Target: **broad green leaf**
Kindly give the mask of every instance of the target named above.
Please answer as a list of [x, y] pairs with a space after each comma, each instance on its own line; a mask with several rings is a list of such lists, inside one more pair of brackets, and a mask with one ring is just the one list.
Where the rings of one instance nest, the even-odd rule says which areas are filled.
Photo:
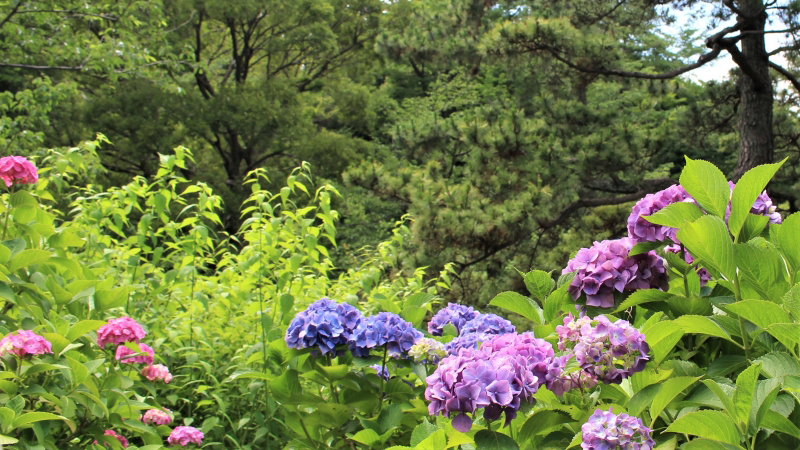
[[648, 328], [645, 334], [647, 342], [653, 354], [653, 361], [658, 365], [672, 350], [684, 333], [681, 327], [671, 321], [661, 321]]
[[713, 216], [704, 216], [693, 222], [687, 222], [678, 232], [677, 237], [694, 257], [701, 260], [706, 267], [722, 274], [729, 280], [733, 280], [735, 273], [734, 248], [726, 226], [721, 218]]
[[535, 413], [528, 418], [519, 430], [519, 434], [516, 439], [519, 443], [524, 444], [531, 438], [537, 434], [546, 433], [559, 428], [564, 424], [569, 423], [574, 421], [568, 414], [562, 411], [546, 410], [542, 410]]
[[13, 422], [13, 427], [18, 428], [37, 422], [51, 420], [60, 420], [65, 422], [73, 432], [75, 429], [75, 424], [70, 420], [62, 416], [46, 412], [29, 412], [15, 418]]
[[386, 407], [381, 411], [377, 420], [381, 433], [384, 433], [393, 429], [399, 425], [403, 418], [403, 411], [401, 405], [394, 404]]
[[662, 384], [652, 384], [640, 389], [636, 389], [634, 394], [627, 403], [628, 413], [637, 417], [648, 406], [652, 403], [653, 398], [658, 394], [662, 387]]
[[774, 430], [791, 435], [796, 438], [800, 439], [800, 429], [788, 419], [775, 411], [768, 410], [764, 415], [760, 427]]
[[773, 324], [780, 323], [787, 323], [791, 322], [788, 313], [779, 305], [773, 302], [764, 300], [744, 300], [726, 305], [725, 309], [736, 314], [762, 328], [766, 328]]
[[637, 305], [646, 303], [666, 301], [666, 300], [674, 295], [659, 289], [641, 289], [635, 291], [626, 298], [613, 312], [614, 313], [620, 312]]
[[237, 371], [228, 377], [228, 381], [232, 381], [238, 379], [259, 379], [263, 380], [270, 381], [275, 378], [274, 375], [263, 373], [265, 372], [245, 371]]
[[515, 292], [507, 291], [499, 294], [492, 299], [489, 304], [491, 306], [496, 306], [518, 314], [532, 321], [537, 324], [542, 324], [543, 320], [543, 312], [537, 303], [531, 299]]
[[10, 445], [14, 444], [18, 442], [18, 439], [9, 436], [1, 435], [0, 436], [0, 445]]
[[65, 336], [68, 341], [72, 342], [82, 336], [91, 331], [95, 331], [107, 323], [105, 321], [93, 320], [83, 320], [71, 326], [69, 330]]
[[735, 258], [740, 274], [740, 280], [748, 285], [758, 293], [762, 299], [768, 300], [782, 295], [788, 288], [785, 277], [784, 263], [777, 251], [768, 247], [764, 248], [747, 243], [742, 244], [735, 244], [734, 249]]
[[420, 328], [423, 321], [427, 313], [426, 309], [422, 307], [411, 305], [413, 306], [408, 306], [403, 309], [400, 314], [401, 317], [412, 324], [416, 328]]
[[716, 377], [725, 376], [730, 373], [734, 372], [744, 367], [748, 364], [747, 359], [742, 355], [722, 355], [716, 359], [709, 365], [707, 373], [708, 377]]
[[94, 294], [95, 302], [97, 309], [104, 311], [113, 308], [120, 307], [126, 304], [128, 300], [129, 287], [119, 287], [121, 288], [109, 289], [97, 289]]
[[439, 429], [436, 425], [432, 424], [426, 420], [423, 420], [420, 424], [416, 426], [412, 432], [410, 443], [411, 447], [416, 447], [417, 445]]
[[710, 318], [696, 315], [685, 315], [679, 317], [673, 321], [678, 326], [687, 334], [703, 334], [721, 338], [733, 342], [729, 334]]
[[736, 416], [739, 420], [739, 422], [745, 424], [743, 429], [747, 429], [749, 424], [756, 384], [759, 375], [761, 371], [761, 364], [757, 363], [750, 366], [740, 373], [736, 381], [736, 389], [734, 393], [733, 400]]
[[719, 411], [703, 410], [689, 413], [677, 419], [665, 430], [666, 432], [683, 433], [734, 445], [738, 445], [741, 439], [739, 431], [733, 421], [726, 415]]
[[739, 238], [739, 242], [746, 242], [760, 235], [768, 224], [769, 220], [767, 216], [748, 213], [744, 224], [740, 231]]
[[738, 445], [733, 445], [715, 441], [706, 439], [694, 439], [687, 442], [681, 446], [681, 450], [740, 450], [743, 448]]
[[568, 292], [569, 284], [564, 284], [551, 293], [544, 302], [543, 309], [545, 321], [550, 322], [556, 318], [563, 305], [572, 298]]
[[699, 378], [689, 377], [677, 377], [668, 379], [662, 383], [662, 387], [653, 399], [650, 409], [650, 415], [652, 419], [650, 426], [652, 428], [664, 408], [668, 405], [679, 395], [690, 386], [696, 382]]
[[761, 373], [768, 378], [778, 378], [792, 375], [796, 376], [800, 376], [800, 362], [792, 356], [787, 353], [781, 352], [771, 352], [756, 359], [756, 362], [762, 362], [762, 369]]
[[758, 430], [763, 419], [765, 415], [770, 409], [776, 398], [781, 389], [779, 385], [773, 387], [771, 391], [763, 398], [760, 404], [756, 405], [757, 409], [755, 416], [755, 421], [751, 424], [753, 429]]
[[51, 254], [49, 251], [36, 249], [27, 249], [22, 251], [12, 257], [8, 265], [8, 269], [11, 273], [28, 266], [41, 263], [46, 261], [50, 258]]
[[662, 248], [664, 246], [664, 242], [639, 242], [632, 247], [627, 256], [634, 256], [645, 253]]
[[447, 444], [445, 431], [442, 429], [438, 429], [413, 448], [416, 450], [440, 450], [446, 447]]
[[794, 352], [798, 344], [800, 344], [800, 323], [774, 323], [766, 328], [766, 331], [775, 338], [788, 349]]
[[713, 380], [703, 380], [702, 382], [706, 385], [713, 394], [719, 399], [727, 413], [733, 418], [736, 414], [736, 407], [730, 394], [724, 390], [720, 384]]
[[[713, 311], [711, 300], [707, 297], [693, 296], [689, 298], [679, 295], [675, 295], [667, 299], [667, 303], [674, 312], [680, 316], [688, 315], [701, 316], [710, 315]], [[700, 284], [698, 275], [693, 270], [685, 275], [690, 286], [690, 292], [700, 293]]]
[[476, 447], [483, 450], [516, 450], [520, 448], [515, 441], [510, 436], [495, 431], [481, 430], [476, 433], [474, 437]]
[[[680, 183], [687, 193], [692, 196], [703, 209], [721, 218], [725, 215], [731, 193], [729, 185], [723, 173], [711, 163], [703, 160], [696, 160], [686, 157], [686, 165], [680, 176]], [[679, 237], [682, 243], [684, 241]]]
[[285, 401], [290, 399], [294, 395], [300, 392], [301, 388], [297, 371], [293, 369], [289, 369], [274, 380], [269, 386], [270, 389], [275, 397], [280, 401]]
[[524, 280], [526, 287], [533, 298], [541, 302], [545, 300], [552, 290], [555, 285], [555, 282], [549, 273], [539, 270], [533, 270], [524, 275]]
[[784, 309], [790, 313], [795, 322], [800, 322], [800, 283], [797, 283], [787, 292], [783, 295], [782, 300], [783, 305]]
[[349, 437], [355, 441], [367, 445], [368, 447], [372, 447], [377, 446], [380, 442], [380, 436], [374, 431], [370, 429], [364, 429]]
[[771, 179], [786, 160], [773, 164], [765, 164], [754, 167], [745, 173], [736, 184], [732, 194], [730, 215], [728, 221], [729, 228], [734, 237], [737, 238], [746, 218], [758, 196], [765, 188]]
[[644, 219], [654, 224], [675, 228], [681, 228], [685, 222], [692, 222], [705, 215], [696, 204], [687, 202], [677, 202], [668, 205], [660, 210], [649, 216], [643, 216]]
[[780, 226], [775, 226], [776, 230], [774, 234], [771, 233], [774, 237], [773, 241], [780, 250], [789, 265], [795, 273], [800, 271], [800, 239], [797, 238], [800, 236], [800, 212], [796, 212], [787, 217]]

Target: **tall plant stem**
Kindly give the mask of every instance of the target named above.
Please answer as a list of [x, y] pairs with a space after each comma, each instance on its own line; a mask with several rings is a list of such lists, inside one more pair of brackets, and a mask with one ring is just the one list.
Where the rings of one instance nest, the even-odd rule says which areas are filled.
[[384, 347], [383, 364], [382, 362], [381, 372], [379, 376], [381, 380], [380, 392], [379, 413], [382, 409], [384, 394], [385, 379], [384, 375], [386, 372], [386, 368], [388, 353], [388, 342]]
[[[10, 205], [10, 200], [9, 198], [9, 203], [6, 205], [6, 209], [5, 213], [3, 226], [2, 237], [0, 237], [0, 241], [4, 241], [5, 239], [7, 229], [8, 219], [10, 215], [11, 203]], [[10, 188], [9, 191], [9, 195], [13, 192]]]

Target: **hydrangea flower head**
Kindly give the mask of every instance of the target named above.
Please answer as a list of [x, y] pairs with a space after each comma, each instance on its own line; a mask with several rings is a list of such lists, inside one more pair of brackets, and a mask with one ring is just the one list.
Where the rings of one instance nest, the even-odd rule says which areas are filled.
[[52, 344], [43, 337], [29, 330], [18, 330], [4, 337], [0, 342], [0, 356], [11, 353], [21, 358], [27, 355], [38, 355], [46, 353], [52, 354]]
[[491, 338], [491, 335], [483, 333], [469, 333], [456, 337], [445, 345], [445, 349], [449, 355], [457, 355], [461, 349], [469, 349], [476, 350], [481, 347], [481, 343]]
[[592, 247], [579, 250], [574, 258], [569, 261], [562, 274], [575, 272], [575, 276], [567, 290], [576, 301], [582, 294], [586, 295], [586, 305], [608, 308], [614, 306], [614, 292], [632, 291], [640, 289], [657, 288], [665, 289], [667, 285], [667, 277], [663, 259], [653, 251], [632, 256], [628, 256], [630, 250], [635, 244], [634, 240], [629, 238], [595, 242]]
[[5, 183], [6, 187], [10, 187], [14, 184], [35, 184], [38, 180], [38, 172], [36, 166], [26, 158], [21, 156], [9, 156], [0, 158], [0, 177]]
[[142, 420], [145, 424], [154, 425], [167, 425], [172, 421], [172, 417], [169, 410], [165, 409], [150, 409], [143, 416]]
[[[782, 223], [782, 218], [773, 202], [765, 190], [760, 194], [759, 194], [750, 210], [750, 214], [767, 216], [769, 219], [769, 223], [776, 224]], [[731, 200], [728, 205], [725, 217], [727, 223], [730, 214], [733, 191], [736, 185], [731, 181], [728, 181], [731, 192]]]
[[669, 239], [674, 242], [678, 242], [676, 236], [677, 228], [668, 227], [651, 223], [643, 216], [649, 216], [673, 203], [693, 200], [680, 185], [673, 185], [663, 190], [652, 194], [647, 195], [636, 203], [627, 221], [627, 225], [629, 236], [635, 243], [644, 242], [657, 242]]
[[[128, 440], [123, 436], [118, 434], [112, 430], [108, 429], [109, 430], [105, 430], [104, 435], [106, 436], [110, 436], [116, 438], [120, 443], [120, 444], [123, 448], [127, 448], [129, 444]], [[93, 443], [97, 445], [99, 445], [98, 441], [96, 439]]]
[[419, 338], [408, 351], [408, 355], [417, 363], [431, 363], [436, 364], [444, 357], [448, 355], [445, 345], [440, 342], [430, 338]]
[[199, 445], [201, 445], [204, 434], [199, 430], [193, 427], [187, 426], [178, 426], [171, 432], [167, 440], [170, 445], [179, 445], [184, 447], [192, 443]]
[[547, 388], [557, 396], [561, 396], [565, 393], [573, 389], [579, 389], [582, 391], [592, 388], [598, 384], [597, 377], [590, 373], [581, 369], [576, 371], [567, 372], [565, 369], [567, 364], [570, 359], [574, 358], [574, 354], [571, 353], [554, 358], [549, 368], [551, 377], [547, 379]]
[[148, 345], [143, 343], [139, 343], [140, 353], [123, 345], [118, 346], [116, 352], [115, 356], [117, 360], [124, 364], [131, 364], [135, 363], [146, 364], [152, 364], [154, 361], [154, 350]]
[[423, 337], [422, 333], [414, 328], [412, 324], [406, 321], [397, 314], [383, 312], [364, 318], [353, 332], [350, 341], [350, 349], [354, 356], [361, 357], [368, 357], [371, 349], [386, 346], [389, 354], [394, 357], [404, 357], [417, 340]]
[[464, 324], [460, 331], [459, 336], [476, 333], [480, 333], [494, 335], [510, 333], [514, 333], [516, 330], [515, 326], [509, 321], [501, 317], [494, 314], [480, 314]]
[[459, 333], [464, 324], [478, 316], [479, 312], [470, 307], [453, 303], [448, 303], [447, 307], [440, 310], [432, 317], [428, 325], [428, 330], [431, 335], [438, 336], [442, 336], [444, 327], [451, 322]]
[[170, 373], [167, 367], [161, 364], [157, 364], [153, 365], [149, 365], [141, 370], [141, 375], [151, 381], [161, 380], [168, 384], [171, 381], [173, 377]]
[[651, 450], [655, 445], [655, 441], [650, 437], [651, 430], [639, 419], [624, 413], [617, 415], [613, 414], [612, 410], [604, 411], [598, 409], [592, 415], [587, 422], [581, 426], [582, 438], [581, 449], [586, 450], [609, 450], [618, 448], [636, 450]]
[[110, 319], [107, 324], [100, 327], [97, 332], [98, 337], [97, 342], [99, 347], [103, 348], [108, 344], [119, 344], [127, 342], [139, 342], [146, 334], [142, 327], [133, 319], [129, 317], [121, 317], [123, 318]]
[[335, 353], [335, 347], [347, 343], [351, 337], [353, 332], [362, 320], [362, 315], [355, 307], [346, 303], [337, 303], [325, 297], [311, 304], [307, 309], [297, 314], [288, 327], [285, 338], [288, 347], [298, 349], [309, 348], [318, 349], [323, 355], [330, 352]]

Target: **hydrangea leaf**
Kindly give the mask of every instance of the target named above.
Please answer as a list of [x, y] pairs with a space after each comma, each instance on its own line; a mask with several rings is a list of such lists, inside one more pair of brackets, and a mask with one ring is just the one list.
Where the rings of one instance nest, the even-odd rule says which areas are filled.
[[380, 443], [380, 436], [374, 431], [370, 429], [363, 429], [351, 436], [349, 438], [355, 441], [366, 445], [369, 447], [375, 446]]
[[520, 429], [517, 438], [518, 443], [524, 444], [535, 435], [548, 433], [561, 428], [565, 424], [575, 421], [566, 413], [561, 411], [547, 410], [542, 410], [536, 412], [527, 419]]
[[792, 322], [787, 312], [779, 305], [771, 301], [763, 300], [744, 300], [726, 305], [725, 309], [753, 323], [762, 328], [766, 328], [773, 324], [780, 323], [788, 323]]
[[735, 414], [736, 409], [731, 396], [733, 390], [732, 388], [728, 388], [731, 392], [726, 391], [720, 384], [713, 380], [704, 380], [702, 381], [712, 394], [714, 394], [718, 399], [727, 413], [732, 416]]
[[757, 363], [750, 366], [740, 373], [736, 380], [736, 388], [733, 398], [734, 407], [736, 408], [735, 413], [740, 423], [745, 424], [743, 429], [747, 429], [750, 421], [750, 417], [756, 385], [761, 369], [761, 364]]
[[693, 222], [687, 222], [678, 232], [677, 237], [694, 257], [700, 259], [706, 266], [723, 275], [729, 280], [734, 280], [736, 267], [734, 257], [734, 248], [726, 226], [721, 218], [713, 216], [704, 216]]
[[788, 419], [775, 411], [768, 410], [764, 415], [761, 423], [761, 427], [771, 429], [788, 434], [796, 438], [800, 439], [800, 429]]
[[696, 204], [688, 202], [676, 202], [668, 205], [662, 209], [649, 216], [644, 216], [644, 219], [654, 224], [675, 228], [680, 228], [686, 222], [691, 222], [705, 215]]
[[743, 448], [741, 446], [728, 444], [712, 440], [706, 439], [694, 439], [687, 442], [683, 445], [681, 447], [682, 450], [740, 450]]
[[641, 389], [637, 390], [627, 403], [628, 410], [631, 415], [638, 416], [646, 407], [650, 405], [655, 397], [662, 388], [662, 384], [652, 384]]
[[481, 430], [476, 433], [474, 438], [476, 447], [485, 450], [518, 450], [519, 448], [518, 444], [509, 436], [495, 431]]
[[646, 336], [646, 341], [650, 347], [653, 354], [653, 361], [658, 364], [669, 354], [680, 339], [684, 333], [681, 327], [671, 321], [663, 321], [655, 324], [647, 329], [647, 331], [643, 331]]
[[727, 181], [723, 173], [715, 166], [711, 163], [703, 160], [693, 160], [687, 156], [686, 159], [686, 165], [680, 176], [680, 183], [687, 193], [692, 196], [703, 209], [719, 217], [724, 217], [730, 196], [730, 189]]
[[652, 420], [649, 428], [653, 428], [660, 415], [664, 408], [686, 389], [696, 382], [700, 378], [692, 377], [677, 377], [668, 379], [662, 383], [662, 387], [658, 393], [654, 396], [650, 409], [650, 415]]
[[741, 439], [739, 431], [733, 421], [726, 415], [719, 411], [703, 410], [688, 413], [674, 421], [665, 431], [669, 432], [690, 434], [699, 437], [730, 444], [735, 446], [739, 443]]
[[646, 253], [653, 250], [656, 250], [664, 246], [664, 242], [640, 242], [635, 245], [632, 248], [629, 252], [628, 256], [634, 256], [639, 254]]
[[496, 306], [518, 314], [532, 321], [537, 324], [542, 324], [544, 319], [542, 310], [536, 302], [531, 299], [513, 291], [507, 291], [499, 294], [492, 299], [489, 304], [491, 306]]
[[800, 362], [788, 353], [782, 352], [771, 352], [756, 359], [756, 361], [762, 363], [762, 375], [763, 375], [769, 378], [778, 378], [788, 376], [800, 376]]
[[[773, 241], [779, 249], [789, 265], [795, 273], [800, 269], [800, 239], [796, 238], [800, 235], [800, 212], [796, 212], [785, 219], [781, 225], [776, 225], [769, 228], [773, 237]], [[776, 231], [772, 232], [773, 228]]]
[[524, 281], [527, 289], [531, 296], [542, 303], [550, 293], [555, 285], [555, 283], [550, 274], [541, 270], [533, 270], [524, 275]]
[[783, 303], [783, 307], [790, 313], [795, 322], [800, 322], [800, 283], [797, 283], [787, 292], [783, 295], [782, 299]]
[[740, 231], [739, 238], [739, 242], [745, 242], [760, 235], [769, 222], [769, 217], [767, 216], [748, 213], [744, 223]]
[[684, 333], [691, 334], [704, 334], [724, 339], [729, 341], [734, 342], [730, 335], [715, 322], [711, 319], [707, 317], [696, 315], [684, 315], [672, 321], [679, 326], [680, 326]]
[[622, 302], [619, 305], [613, 312], [614, 313], [626, 310], [634, 306], [641, 304], [653, 302], [661, 302], [667, 300], [674, 295], [658, 289], [642, 289], [635, 291], [631, 294]]
[[745, 222], [746, 218], [758, 196], [765, 188], [770, 180], [787, 159], [775, 164], [765, 164], [754, 167], [745, 173], [736, 184], [732, 195], [730, 215], [728, 221], [729, 228], [735, 239], [738, 239], [740, 231]]
[[768, 247], [761, 247], [748, 243], [734, 244], [734, 251], [736, 263], [739, 269], [740, 279], [751, 287], [765, 300], [778, 297], [787, 291], [789, 287], [785, 280], [785, 265], [780, 255], [775, 249]]
[[800, 323], [774, 323], [766, 328], [767, 332], [774, 337], [787, 348], [794, 350], [800, 342]]

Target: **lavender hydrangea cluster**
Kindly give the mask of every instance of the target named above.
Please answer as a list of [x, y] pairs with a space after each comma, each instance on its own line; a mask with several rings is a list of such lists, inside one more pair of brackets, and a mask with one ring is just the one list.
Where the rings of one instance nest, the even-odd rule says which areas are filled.
[[457, 355], [461, 349], [471, 349], [475, 350], [480, 348], [481, 343], [491, 338], [491, 335], [480, 333], [471, 333], [462, 335], [455, 338], [446, 344], [445, 347], [446, 352], [450, 355]]
[[480, 333], [492, 335], [499, 335], [509, 333], [514, 333], [516, 330], [515, 326], [509, 321], [501, 317], [494, 314], [480, 314], [464, 324], [460, 331], [459, 336], [476, 333]]
[[592, 415], [587, 422], [581, 426], [582, 438], [581, 449], [586, 450], [608, 450], [613, 449], [650, 450], [655, 446], [655, 442], [650, 436], [651, 431], [640, 419], [624, 413], [617, 415], [613, 414], [612, 410], [604, 411], [598, 409]]
[[548, 379], [547, 388], [557, 396], [561, 396], [570, 390], [577, 389], [583, 392], [596, 386], [598, 383], [597, 377], [593, 374], [580, 369], [576, 371], [565, 371], [568, 361], [575, 357], [573, 354], [568, 354], [553, 359], [551, 366], [551, 371], [554, 375], [552, 379]]
[[408, 355], [417, 363], [429, 363], [436, 364], [444, 357], [448, 355], [448, 352], [444, 344], [430, 338], [419, 338], [408, 351]]
[[673, 185], [663, 190], [652, 194], [647, 195], [636, 203], [627, 222], [628, 233], [630, 238], [636, 243], [643, 242], [659, 242], [668, 239], [678, 243], [676, 236], [677, 228], [668, 227], [651, 223], [643, 216], [649, 216], [673, 203], [693, 200], [680, 185]]
[[336, 346], [348, 343], [354, 331], [362, 320], [362, 314], [354, 307], [346, 303], [338, 303], [327, 298], [323, 298], [311, 304], [306, 310], [297, 314], [288, 327], [285, 338], [288, 347], [298, 349], [309, 348], [318, 349], [322, 354], [331, 353], [335, 354]]
[[667, 277], [663, 259], [653, 251], [631, 256], [627, 255], [636, 242], [631, 237], [614, 240], [606, 240], [594, 243], [593, 247], [580, 249], [574, 258], [569, 261], [562, 274], [575, 272], [575, 277], [567, 290], [576, 301], [582, 294], [586, 294], [586, 304], [605, 308], [614, 307], [614, 291], [621, 292], [652, 288], [667, 289]]
[[405, 357], [410, 349], [418, 339], [423, 337], [422, 333], [414, 328], [412, 324], [406, 321], [396, 314], [383, 312], [376, 315], [364, 318], [353, 331], [350, 341], [350, 349], [354, 356], [361, 357], [369, 357], [370, 349], [386, 346], [389, 355], [396, 357]]
[[645, 336], [626, 321], [618, 320], [613, 323], [607, 318], [601, 315], [591, 319], [587, 317], [574, 318], [570, 313], [564, 320], [564, 324], [556, 327], [559, 339], [558, 346], [560, 350], [572, 350], [577, 362], [581, 369], [604, 383], [619, 383], [624, 379], [635, 373], [643, 370], [649, 358], [649, 347], [645, 340]]
[[446, 307], [438, 311], [431, 319], [428, 325], [428, 330], [431, 335], [436, 336], [442, 336], [444, 327], [449, 323], [453, 324], [459, 334], [463, 326], [469, 321], [477, 317], [480, 313], [471, 307], [466, 306], [453, 303], [449, 303]]
[[434, 415], [441, 414], [447, 417], [453, 417], [452, 424], [458, 431], [466, 432], [470, 430], [475, 412], [483, 407], [483, 416], [487, 421], [496, 420], [505, 412], [506, 425], [514, 418], [522, 400], [530, 400], [539, 387], [544, 384], [548, 374], [548, 368], [554, 353], [551, 345], [526, 333], [522, 335], [512, 334], [493, 336], [479, 349], [466, 348], [442, 360], [434, 373], [427, 378], [426, 398], [429, 402], [429, 414]]

